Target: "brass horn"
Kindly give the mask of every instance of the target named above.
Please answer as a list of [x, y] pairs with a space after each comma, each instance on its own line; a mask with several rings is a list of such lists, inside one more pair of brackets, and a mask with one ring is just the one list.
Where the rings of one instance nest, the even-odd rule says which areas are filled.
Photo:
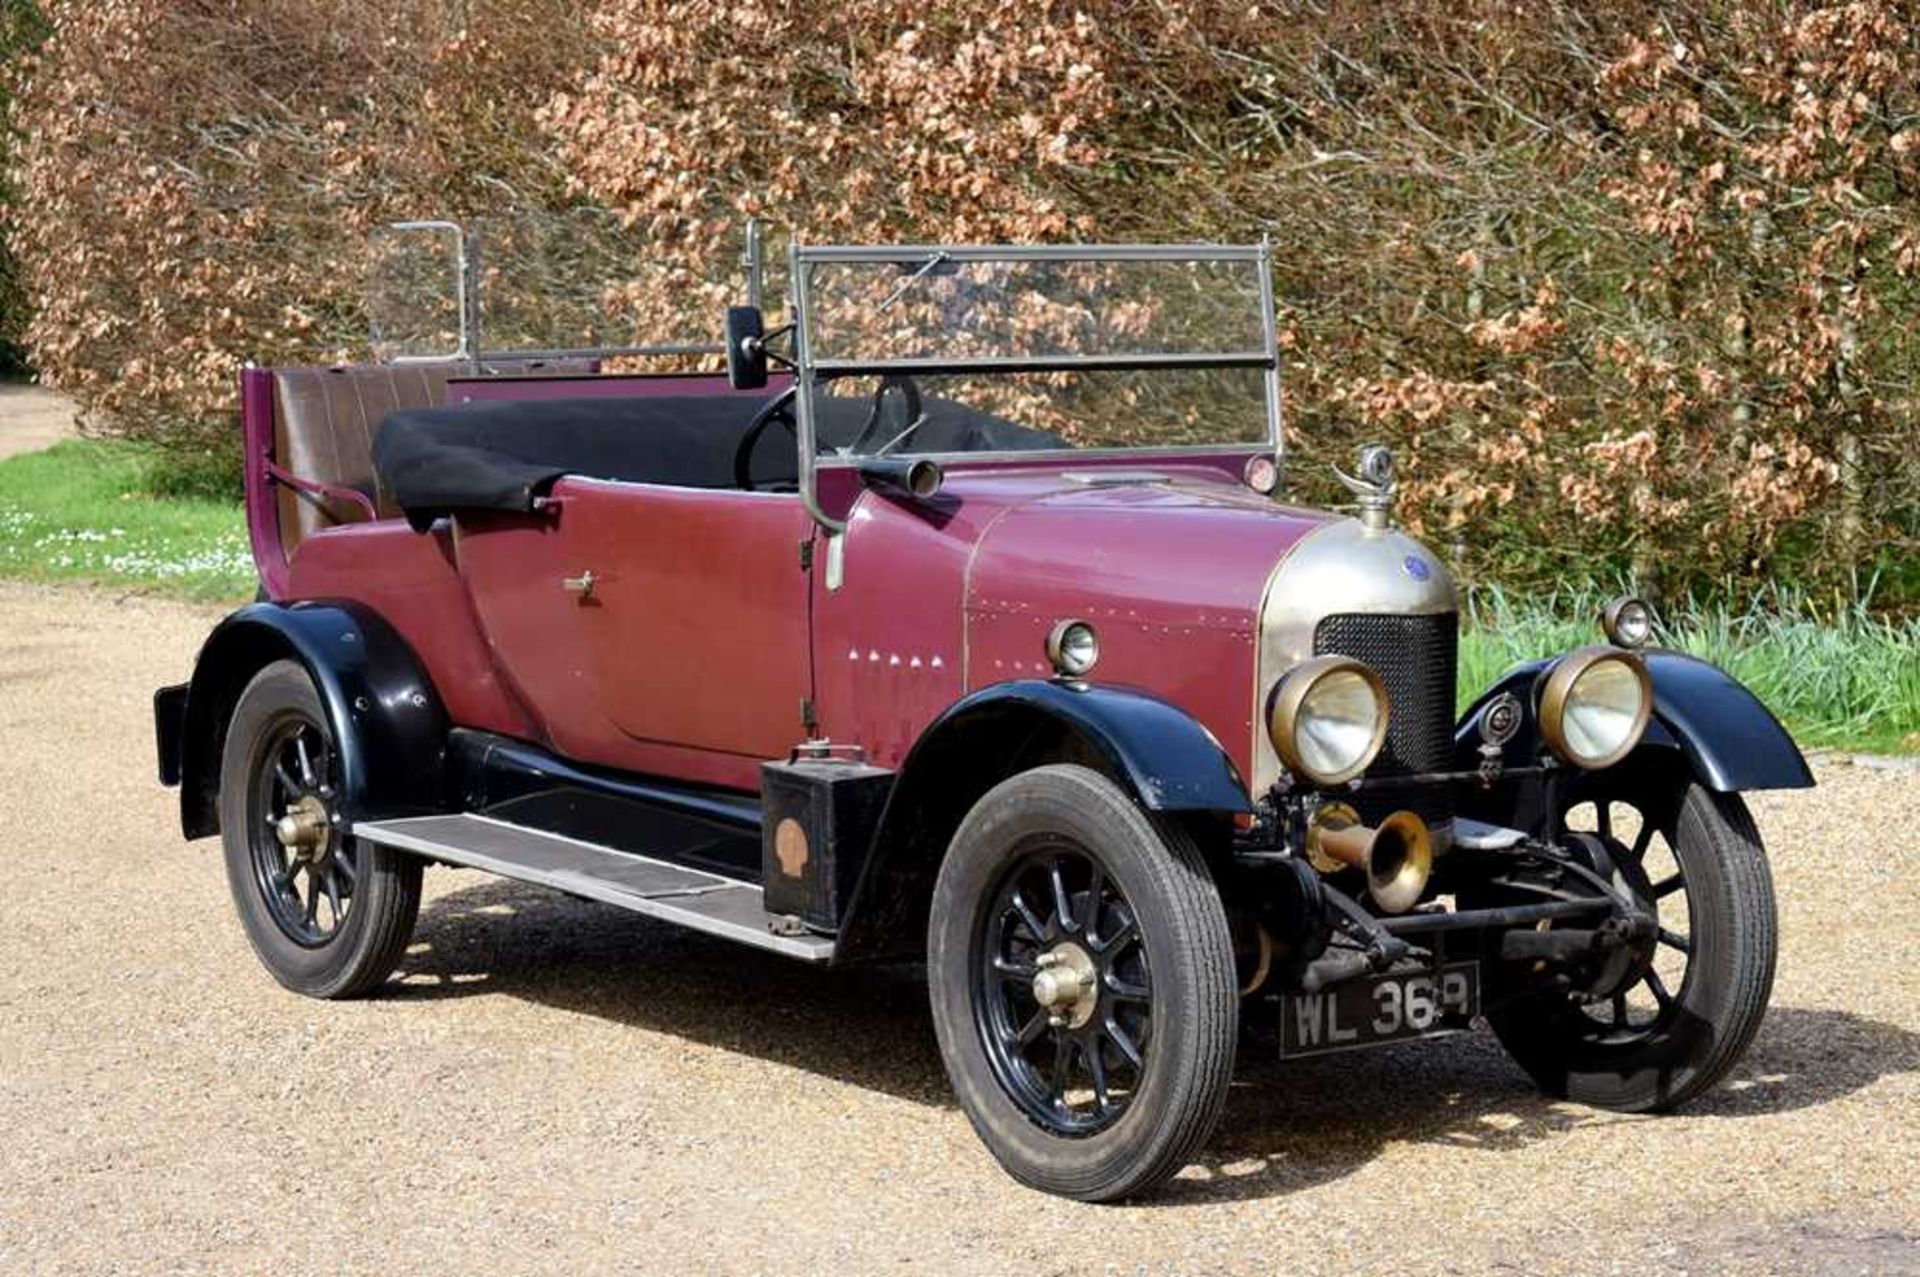
[[1325, 803], [1315, 813], [1307, 829], [1307, 852], [1310, 863], [1322, 873], [1335, 873], [1350, 867], [1365, 869], [1370, 893], [1379, 908], [1389, 913], [1402, 913], [1416, 903], [1425, 889], [1432, 869], [1433, 853], [1429, 829], [1420, 817], [1408, 811], [1393, 812], [1376, 828], [1361, 824], [1357, 811], [1344, 803]]

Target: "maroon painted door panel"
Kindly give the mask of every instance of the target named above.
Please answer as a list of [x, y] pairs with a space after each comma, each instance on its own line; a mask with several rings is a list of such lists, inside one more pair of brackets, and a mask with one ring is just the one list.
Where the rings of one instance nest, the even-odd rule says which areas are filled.
[[594, 710], [590, 673], [585, 667], [576, 606], [560, 587], [567, 561], [559, 528], [548, 517], [479, 512], [462, 514], [454, 523], [454, 550], [473, 613], [503, 682], [515, 693], [538, 726], [538, 740], [571, 757], [592, 758], [604, 749], [608, 733]]
[[806, 574], [798, 550], [812, 526], [796, 495], [691, 489], [570, 479], [555, 488], [570, 575], [594, 574], [592, 592], [578, 607], [580, 629], [602, 712], [631, 740], [760, 760], [783, 756], [802, 737], [801, 702], [812, 694]]

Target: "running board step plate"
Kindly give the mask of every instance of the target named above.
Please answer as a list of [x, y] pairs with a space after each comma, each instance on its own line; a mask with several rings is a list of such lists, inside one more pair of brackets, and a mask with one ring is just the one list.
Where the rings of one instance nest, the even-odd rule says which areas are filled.
[[553, 888], [806, 961], [825, 962], [833, 957], [834, 941], [824, 936], [779, 934], [770, 929], [778, 920], [763, 908], [763, 893], [758, 885], [470, 813], [355, 823], [351, 833], [358, 838], [451, 863]]

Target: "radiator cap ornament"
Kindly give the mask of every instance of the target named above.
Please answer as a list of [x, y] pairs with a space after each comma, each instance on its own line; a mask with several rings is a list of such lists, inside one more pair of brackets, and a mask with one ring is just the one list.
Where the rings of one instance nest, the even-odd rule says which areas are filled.
[[1382, 530], [1388, 527], [1396, 487], [1394, 462], [1390, 448], [1380, 444], [1369, 444], [1360, 449], [1356, 468], [1357, 474], [1350, 475], [1337, 466], [1333, 467], [1336, 477], [1357, 499], [1361, 521], [1369, 530]]

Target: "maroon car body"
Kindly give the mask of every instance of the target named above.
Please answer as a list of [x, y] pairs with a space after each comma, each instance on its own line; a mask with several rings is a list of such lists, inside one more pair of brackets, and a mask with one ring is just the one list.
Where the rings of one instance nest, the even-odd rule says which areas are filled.
[[[1130, 1195], [1175, 1172], [1212, 1128], [1242, 1035], [1292, 1054], [1460, 1030], [1484, 1009], [1516, 1057], [1551, 1091], [1634, 1110], [1675, 1105], [1725, 1073], [1758, 1020], [1772, 966], [1770, 905], [1756, 937], [1765, 866], [1737, 791], [1811, 783], [1799, 754], [1765, 709], [1717, 669], [1650, 645], [1638, 603], [1610, 612], [1606, 643], [1515, 668], [1455, 717], [1457, 599], [1444, 563], [1390, 525], [1391, 466], [1378, 450], [1352, 479], [1359, 518], [1285, 503], [1266, 249], [795, 249], [797, 327], [769, 334], [756, 308], [732, 316], [732, 374], [604, 374], [594, 362], [532, 359], [245, 371], [242, 382], [248, 517], [264, 595], [213, 633], [189, 682], [157, 695], [162, 779], [181, 785], [184, 832], [223, 835], [235, 900], [261, 958], [288, 987], [323, 997], [364, 993], [389, 975], [412, 924], [423, 862], [487, 868], [811, 962], [925, 958], [942, 1046], [967, 1113], [1002, 1163], [1025, 1182], [1087, 1199]], [[833, 335], [821, 276], [851, 263], [900, 277], [864, 316], [926, 291], [918, 321], [977, 332], [958, 311], [1030, 264], [1111, 273], [1133, 262], [1247, 266], [1256, 349], [1235, 345], [1116, 350], [932, 355], [898, 333]], [[918, 380], [1036, 376], [1043, 389], [1102, 373], [1251, 375], [1267, 402], [1238, 442], [1093, 442], [927, 393]], [[761, 482], [748, 471], [786, 441], [795, 470]], [[878, 377], [867, 415], [829, 388]]]

